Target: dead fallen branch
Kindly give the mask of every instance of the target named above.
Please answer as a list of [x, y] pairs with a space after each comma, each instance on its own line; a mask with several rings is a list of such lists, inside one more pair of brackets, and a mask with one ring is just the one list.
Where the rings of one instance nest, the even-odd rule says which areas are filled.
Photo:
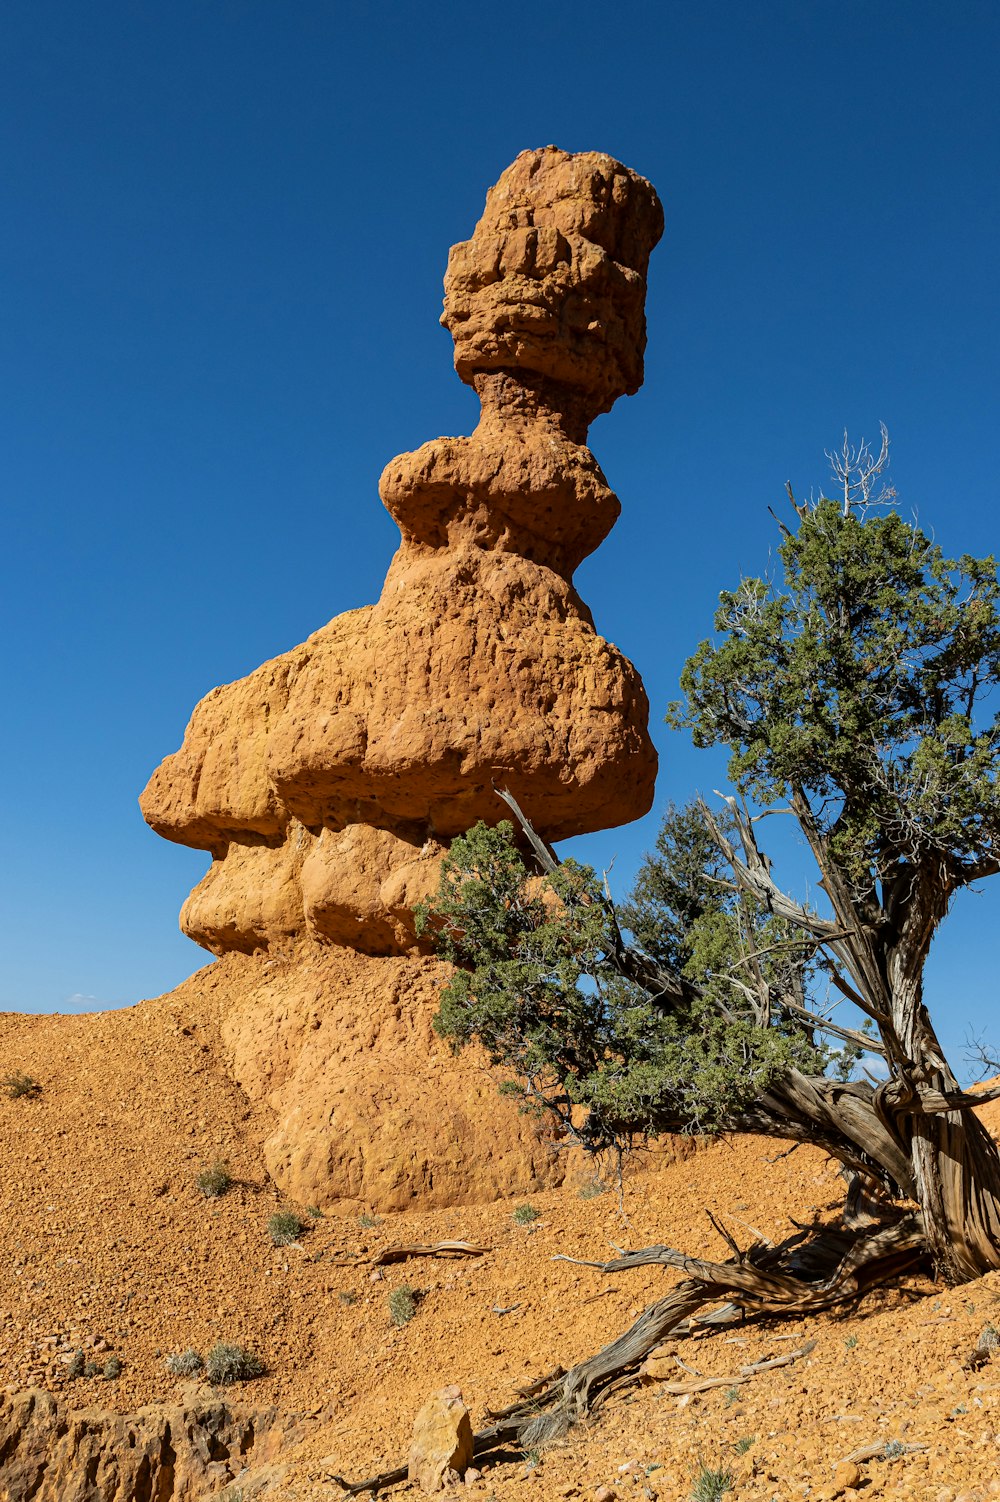
[[399, 1245], [385, 1249], [367, 1258], [348, 1257], [326, 1259], [331, 1266], [358, 1266], [362, 1265], [381, 1266], [401, 1262], [413, 1257], [475, 1257], [484, 1255], [492, 1251], [492, 1247], [483, 1247], [460, 1241], [443, 1241], [433, 1245], [417, 1244]]
[[846, 1463], [860, 1464], [874, 1459], [893, 1460], [901, 1458], [907, 1454], [925, 1451], [931, 1447], [927, 1444], [914, 1444], [895, 1440], [883, 1441], [860, 1447], [843, 1458]]
[[815, 1348], [816, 1340], [810, 1340], [798, 1349], [776, 1358], [742, 1366], [740, 1370], [741, 1375], [748, 1377], [764, 1372], [781, 1368], [792, 1364], [797, 1360], [809, 1355]]
[[[589, 1358], [566, 1371], [561, 1368], [521, 1389], [514, 1405], [488, 1415], [494, 1422], [474, 1435], [474, 1457], [478, 1461], [512, 1440], [522, 1448], [537, 1448], [556, 1439], [613, 1395], [639, 1382], [639, 1369], [658, 1346], [707, 1328], [729, 1326], [750, 1316], [783, 1317], [810, 1314], [840, 1305], [854, 1305], [872, 1289], [914, 1269], [930, 1265], [930, 1255], [919, 1217], [903, 1211], [894, 1222], [862, 1230], [799, 1231], [779, 1245], [758, 1242], [742, 1251], [727, 1237], [735, 1253], [727, 1262], [714, 1263], [664, 1247], [645, 1248], [606, 1262], [586, 1263], [608, 1274], [656, 1264], [676, 1267], [686, 1274], [685, 1280], [647, 1308], [628, 1330]], [[666, 1391], [684, 1394], [721, 1386], [739, 1386], [760, 1373], [790, 1364], [809, 1354], [816, 1344], [809, 1340], [787, 1355], [744, 1366], [736, 1376], [665, 1384]], [[355, 1484], [336, 1478], [351, 1495], [382, 1490], [406, 1478], [404, 1468]], [[877, 1452], [888, 1459], [898, 1452], [883, 1448]]]
[[728, 1388], [740, 1385], [750, 1380], [749, 1376], [727, 1376], [703, 1378], [699, 1381], [691, 1382], [663, 1382], [658, 1386], [657, 1391], [669, 1395], [688, 1395], [695, 1394], [721, 1387]]
[[741, 1366], [737, 1374], [707, 1377], [685, 1364], [676, 1354], [671, 1353], [671, 1359], [696, 1381], [668, 1381], [659, 1379], [654, 1370], [649, 1369], [650, 1361], [656, 1361], [658, 1354], [654, 1351], [637, 1373], [640, 1380], [643, 1376], [658, 1383], [658, 1392], [671, 1395], [684, 1395], [695, 1394], [721, 1387], [734, 1388], [747, 1382], [757, 1375], [793, 1364], [797, 1360], [810, 1354], [815, 1349], [816, 1341], [807, 1341], [803, 1346], [780, 1357]]
[[[518, 1396], [525, 1399], [531, 1398], [550, 1384], [565, 1375], [565, 1368], [557, 1366], [548, 1374], [516, 1390]], [[499, 1417], [502, 1415], [490, 1413], [492, 1417]]]

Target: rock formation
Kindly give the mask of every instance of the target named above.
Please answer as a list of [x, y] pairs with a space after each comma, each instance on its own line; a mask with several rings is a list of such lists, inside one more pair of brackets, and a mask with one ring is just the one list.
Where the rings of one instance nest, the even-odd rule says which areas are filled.
[[[410, 955], [413, 967], [433, 964], [416, 954], [411, 908], [436, 885], [439, 860], [450, 839], [482, 818], [494, 823], [506, 812], [493, 787], [506, 786], [549, 841], [617, 825], [645, 814], [651, 804], [656, 766], [644, 690], [632, 665], [598, 633], [572, 582], [573, 569], [607, 536], [620, 508], [585, 440], [590, 421], [642, 383], [646, 263], [662, 229], [662, 210], [650, 184], [607, 156], [547, 149], [522, 153], [491, 191], [473, 237], [450, 252], [442, 321], [454, 337], [456, 370], [481, 398], [481, 420], [471, 437], [438, 439], [389, 463], [380, 480], [380, 497], [400, 527], [401, 540], [377, 604], [337, 617], [305, 642], [234, 684], [214, 690], [196, 707], [180, 750], [157, 769], [140, 800], [144, 816], [158, 834], [210, 852], [213, 864], [182, 910], [183, 931], [215, 954], [280, 948], [290, 941], [336, 945], [372, 957]], [[392, 1006], [406, 1007], [405, 988], [391, 983]], [[330, 1181], [315, 1184], [318, 1199], [337, 1198]]]
[[417, 1413], [408, 1458], [408, 1479], [426, 1493], [434, 1493], [454, 1484], [463, 1478], [473, 1460], [474, 1438], [470, 1416], [458, 1387], [451, 1385], [433, 1394]]
[[114, 1498], [126, 1502], [194, 1502], [221, 1491], [231, 1481], [244, 1477], [249, 1464], [258, 1466], [273, 1459], [294, 1437], [272, 1410], [252, 1413], [212, 1401], [185, 1407], [153, 1405], [126, 1416], [96, 1408], [71, 1410], [44, 1391], [33, 1390], [0, 1398], [0, 1502], [88, 1502]]

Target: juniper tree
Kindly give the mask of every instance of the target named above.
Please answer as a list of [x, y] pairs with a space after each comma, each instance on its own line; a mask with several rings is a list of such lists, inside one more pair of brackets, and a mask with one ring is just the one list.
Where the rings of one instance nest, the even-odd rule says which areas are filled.
[[[949, 558], [919, 526], [878, 508], [893, 492], [873, 493], [888, 447], [879, 456], [846, 447], [833, 461], [840, 496], [793, 507], [794, 526], [782, 526], [774, 578], [748, 578], [720, 596], [714, 633], [687, 662], [669, 719], [702, 746], [727, 746], [733, 790], [719, 813], [703, 802], [672, 812], [628, 902], [618, 909], [591, 870], [554, 857], [507, 793], [520, 826], [479, 827], [452, 843], [438, 894], [417, 917], [456, 968], [443, 994], [437, 1027], [458, 1046], [477, 1038], [527, 1097], [594, 1148], [635, 1135], [698, 1129], [754, 1132], [818, 1145], [843, 1164], [850, 1186], [841, 1229], [738, 1250], [727, 1263], [711, 1263], [656, 1246], [603, 1265], [610, 1271], [657, 1261], [685, 1269], [689, 1278], [607, 1348], [505, 1415], [481, 1439], [485, 1445], [511, 1432], [529, 1440], [575, 1416], [665, 1335], [758, 1308], [796, 1312], [828, 1306], [920, 1265], [956, 1284], [1000, 1266], [1000, 1157], [972, 1109], [1000, 1092], [964, 1093], [936, 1035], [924, 994], [923, 971], [934, 935], [957, 891], [1000, 871], [1000, 726], [993, 697], [1000, 681], [1000, 588], [993, 558]], [[820, 904], [812, 906], [783, 891], [758, 840], [759, 816], [780, 807], [794, 815], [819, 870]], [[866, 1049], [883, 1056], [885, 1079], [849, 1078], [843, 1064]], [[824, 987], [862, 1017], [857, 1027], [822, 1003]], [[722, 1311], [703, 1313], [711, 1297], [728, 1299]]]
[[1000, 871], [1000, 744], [994, 695], [1000, 676], [1000, 596], [994, 559], [946, 558], [937, 544], [896, 513], [860, 515], [847, 499], [795, 507], [798, 526], [783, 536], [779, 586], [755, 578], [722, 595], [716, 618], [717, 641], [705, 641], [685, 667], [672, 721], [691, 730], [697, 745], [730, 748], [730, 775], [741, 797], [771, 807], [786, 800], [818, 865], [829, 911], [819, 914], [778, 890], [746, 815], [740, 814], [741, 851], [716, 830], [740, 887], [812, 937], [817, 959], [839, 992], [869, 1018], [881, 1041], [888, 1077], [880, 1086], [819, 1086], [819, 1112], [793, 1088], [791, 1137], [811, 1133], [845, 1162], [857, 1148], [890, 1196], [918, 1202], [924, 1234], [939, 1270], [956, 1283], [1000, 1266], [1000, 1157], [971, 1108], [985, 1097], [962, 1093], [934, 1030], [924, 994], [924, 969], [933, 938], [957, 891]]

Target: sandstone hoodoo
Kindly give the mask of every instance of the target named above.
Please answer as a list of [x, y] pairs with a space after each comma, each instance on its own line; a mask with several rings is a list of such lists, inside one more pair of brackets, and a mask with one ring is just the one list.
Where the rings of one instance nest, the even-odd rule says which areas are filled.
[[[181, 748], [155, 771], [140, 801], [146, 821], [166, 838], [210, 852], [212, 865], [181, 911], [183, 931], [215, 954], [299, 953], [312, 979], [330, 954], [346, 1009], [366, 1024], [321, 1053], [292, 1005], [232, 1020], [230, 1032], [238, 1075], [248, 1092], [270, 1094], [282, 1123], [272, 1143], [272, 1167], [287, 1189], [328, 1203], [346, 1197], [399, 1206], [417, 1191], [443, 1204], [475, 1193], [449, 1151], [427, 1144], [431, 1115], [477, 1104], [485, 1086], [436, 1050], [426, 1025], [437, 967], [416, 949], [411, 910], [436, 884], [441, 855], [454, 835], [504, 814], [494, 787], [510, 789], [540, 833], [551, 841], [628, 822], [650, 808], [656, 767], [644, 690], [633, 665], [599, 634], [572, 581], [574, 568], [605, 539], [621, 508], [585, 441], [591, 421], [642, 384], [647, 260], [662, 231], [662, 209], [650, 184], [606, 155], [545, 149], [522, 153], [491, 190], [475, 234], [450, 252], [442, 321], [454, 337], [456, 371], [479, 395], [482, 416], [472, 436], [438, 439], [387, 464], [379, 490], [402, 535], [377, 604], [337, 617], [306, 641], [239, 682], [214, 690], [195, 708]], [[400, 1050], [390, 1069], [409, 1073], [419, 1094], [395, 1104], [408, 1147], [406, 1184], [364, 1170], [357, 1149], [378, 1108], [352, 1081], [372, 1039]], [[545, 1181], [561, 1171], [514, 1113], [497, 1137], [493, 1105], [490, 1159], [510, 1158], [489, 1191]], [[307, 1011], [323, 1014], [322, 983], [309, 992]]]

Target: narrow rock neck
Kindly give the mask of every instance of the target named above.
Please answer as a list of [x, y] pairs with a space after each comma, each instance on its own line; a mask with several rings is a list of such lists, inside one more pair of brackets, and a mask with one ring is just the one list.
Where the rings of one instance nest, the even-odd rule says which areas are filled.
[[554, 382], [529, 370], [494, 370], [476, 372], [473, 383], [481, 404], [480, 430], [506, 426], [521, 427], [540, 424], [553, 427], [560, 435], [581, 446], [586, 444], [588, 431], [593, 416], [592, 403], [586, 392]]

